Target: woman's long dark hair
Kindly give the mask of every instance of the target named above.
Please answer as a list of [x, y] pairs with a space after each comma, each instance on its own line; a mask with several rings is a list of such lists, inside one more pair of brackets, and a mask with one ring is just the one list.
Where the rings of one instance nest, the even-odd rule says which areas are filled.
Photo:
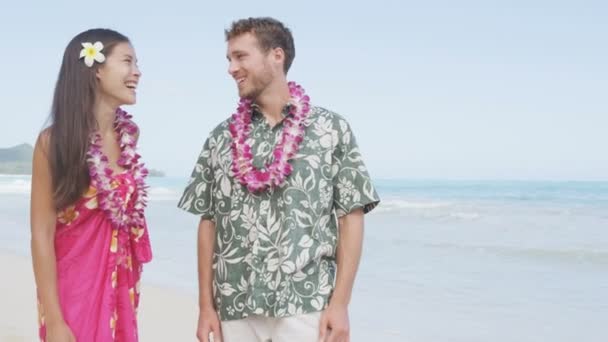
[[51, 121], [49, 147], [49, 158], [52, 175], [53, 189], [53, 197], [55, 208], [59, 210], [77, 201], [88, 188], [90, 180], [86, 158], [91, 133], [97, 129], [97, 124], [93, 111], [98, 85], [96, 72], [100, 65], [96, 61], [92, 67], [86, 66], [83, 59], [79, 57], [83, 42], [94, 43], [98, 41], [103, 43], [104, 47], [102, 52], [107, 58], [117, 43], [130, 42], [127, 37], [115, 31], [107, 29], [93, 29], [81, 33], [72, 39], [66, 48], [54, 93], [51, 111]]

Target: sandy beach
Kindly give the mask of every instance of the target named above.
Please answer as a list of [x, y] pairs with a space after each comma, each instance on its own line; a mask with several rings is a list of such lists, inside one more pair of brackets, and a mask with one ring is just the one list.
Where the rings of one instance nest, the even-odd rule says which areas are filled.
[[[0, 342], [25, 342], [38, 341], [37, 334], [37, 317], [34, 280], [33, 272], [29, 258], [12, 254], [10, 252], [0, 251], [0, 261], [5, 281], [0, 282], [0, 336]], [[167, 289], [144, 284], [142, 286], [142, 299], [139, 316], [141, 341], [196, 341], [195, 334], [197, 314], [196, 298]]]

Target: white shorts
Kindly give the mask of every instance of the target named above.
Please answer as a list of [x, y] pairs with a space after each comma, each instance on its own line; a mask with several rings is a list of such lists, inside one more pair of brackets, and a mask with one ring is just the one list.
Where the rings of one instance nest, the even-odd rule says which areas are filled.
[[275, 318], [253, 315], [244, 319], [221, 322], [223, 342], [266, 342], [270, 341], [275, 342], [315, 342], [319, 340], [319, 328], [321, 312], [312, 313], [281, 318]]

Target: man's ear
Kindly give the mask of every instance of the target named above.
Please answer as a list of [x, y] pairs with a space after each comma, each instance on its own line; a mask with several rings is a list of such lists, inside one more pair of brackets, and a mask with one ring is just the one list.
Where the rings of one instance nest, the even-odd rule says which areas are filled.
[[272, 57], [273, 59], [276, 63], [281, 65], [281, 69], [283, 67], [285, 59], [285, 53], [283, 49], [279, 47], [272, 49], [272, 53], [271, 51]]

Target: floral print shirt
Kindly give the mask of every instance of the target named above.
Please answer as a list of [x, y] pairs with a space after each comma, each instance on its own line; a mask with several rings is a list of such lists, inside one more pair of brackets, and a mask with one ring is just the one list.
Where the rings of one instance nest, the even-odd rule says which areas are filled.
[[[259, 193], [252, 193], [231, 177], [231, 137], [226, 120], [213, 130], [206, 141], [178, 207], [215, 222], [216, 234], [213, 265], [214, 271], [213, 291], [216, 308], [222, 321], [241, 319], [253, 314], [275, 317], [282, 317], [321, 311], [327, 306], [334, 284], [336, 269], [336, 249], [338, 238], [338, 218], [360, 208], [367, 213], [379, 203], [379, 198], [369, 176], [350, 126], [343, 117], [320, 107], [312, 107], [307, 119], [304, 139], [297, 154], [292, 160], [293, 171], [282, 186]], [[254, 105], [250, 140], [255, 166], [259, 168], [273, 160], [273, 147], [281, 136], [282, 121], [272, 128]], [[287, 106], [282, 115], [290, 115]]]

